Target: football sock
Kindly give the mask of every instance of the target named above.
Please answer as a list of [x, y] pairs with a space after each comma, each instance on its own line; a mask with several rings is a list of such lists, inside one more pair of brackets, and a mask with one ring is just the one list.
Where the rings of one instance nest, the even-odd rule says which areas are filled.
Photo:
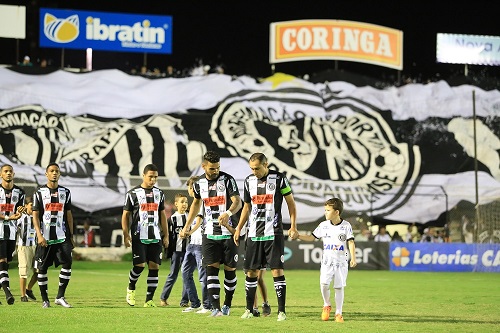
[[136, 266], [132, 266], [134, 267], [130, 270], [129, 277], [129, 285], [128, 289], [131, 290], [135, 290], [136, 288], [136, 283], [139, 278], [141, 274], [144, 269], [144, 267]]
[[323, 298], [324, 304], [324, 306], [331, 306], [330, 295], [330, 285], [328, 284], [320, 284], [321, 292]]
[[252, 310], [255, 302], [255, 298], [257, 287], [257, 282], [258, 278], [256, 277], [249, 277], [247, 276], [245, 281], [246, 301], [246, 307], [248, 310]]
[[48, 296], [48, 281], [47, 270], [39, 270], [37, 276], [38, 283], [40, 290], [41, 296], [43, 301], [49, 301]]
[[66, 289], [69, 283], [71, 276], [71, 266], [67, 265], [69, 266], [63, 266], [60, 271], [59, 278], [59, 286], [58, 290], [57, 297], [58, 298], [64, 297]]
[[335, 288], [335, 296], [336, 310], [335, 314], [342, 314], [342, 310], [344, 299], [344, 288]]
[[153, 297], [158, 285], [158, 274], [159, 270], [157, 269], [149, 269], [148, 274], [147, 283], [147, 287], [146, 302], [153, 299]]
[[0, 282], [5, 293], [10, 292], [10, 283], [8, 271], [9, 265], [7, 262], [0, 262]]
[[219, 268], [211, 266], [207, 266], [207, 284], [208, 296], [212, 304], [213, 309], [216, 309], [220, 310], [220, 284], [218, 276]]
[[231, 307], [232, 303], [233, 296], [235, 291], [237, 282], [236, 272], [235, 270], [229, 271], [231, 270], [224, 270], [224, 281], [225, 295], [225, 299], [224, 304], [230, 307]]
[[286, 284], [285, 275], [277, 277], [273, 277], [274, 281], [274, 287], [276, 292], [278, 303], [278, 312], [285, 312], [286, 294]]

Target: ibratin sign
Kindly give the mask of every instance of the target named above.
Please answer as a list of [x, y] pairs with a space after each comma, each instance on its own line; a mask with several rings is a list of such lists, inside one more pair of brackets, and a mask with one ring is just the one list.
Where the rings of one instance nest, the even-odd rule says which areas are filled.
[[130, 187], [129, 176], [139, 176], [145, 164], [154, 163], [160, 168], [159, 175], [174, 179], [202, 173], [200, 166], [203, 152], [216, 149], [222, 156], [221, 167], [241, 182], [250, 172], [247, 160], [253, 152], [265, 152], [272, 167], [286, 174], [291, 181], [298, 207], [298, 223], [311, 222], [323, 217], [323, 202], [332, 195], [344, 200], [346, 212], [371, 214], [391, 221], [424, 223], [435, 219], [462, 200], [474, 201], [473, 122], [471, 118], [471, 92], [475, 89], [477, 104], [478, 175], [480, 204], [500, 199], [499, 140], [499, 124], [500, 94], [498, 90], [484, 91], [472, 86], [450, 87], [444, 82], [380, 90], [370, 87], [358, 87], [346, 82], [330, 82], [315, 84], [290, 76], [277, 74], [260, 82], [248, 77], [235, 78], [225, 75], [171, 79], [150, 80], [126, 75], [117, 71], [100, 71], [82, 75], [58, 72], [45, 76], [20, 75], [0, 68], [0, 155], [0, 162], [13, 164], [17, 175], [43, 174], [45, 166], [52, 161], [60, 163], [63, 174], [61, 185], [79, 187], [73, 191], [73, 204], [90, 211], [121, 206], [124, 192]]

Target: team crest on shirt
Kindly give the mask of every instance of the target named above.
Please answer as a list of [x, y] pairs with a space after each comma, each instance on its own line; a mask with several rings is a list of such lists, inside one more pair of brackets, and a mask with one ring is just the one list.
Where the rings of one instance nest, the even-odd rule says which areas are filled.
[[340, 234], [338, 237], [340, 241], [345, 242], [346, 240], [346, 234]]
[[273, 183], [269, 183], [268, 185], [267, 183], [267, 187], [269, 191], [274, 191], [276, 187], [277, 186]]
[[66, 196], [65, 193], [60, 193], [59, 198], [60, 201], [65, 201], [66, 200]]
[[239, 258], [237, 253], [236, 255], [235, 253], [234, 260], [236, 262], [238, 262], [238, 258]]
[[220, 192], [224, 192], [225, 190], [225, 186], [223, 185], [218, 185], [217, 190]]
[[158, 202], [160, 199], [160, 195], [159, 194], [155, 194], [154, 198], [155, 202]]
[[13, 202], [17, 202], [18, 200], [18, 196], [14, 195], [13, 195], [11, 199]]

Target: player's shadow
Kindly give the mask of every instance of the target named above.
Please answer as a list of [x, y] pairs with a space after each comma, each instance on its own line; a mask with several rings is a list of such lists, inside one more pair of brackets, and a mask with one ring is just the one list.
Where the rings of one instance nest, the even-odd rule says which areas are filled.
[[[428, 315], [418, 316], [402, 314], [392, 314], [376, 312], [344, 312], [344, 316], [348, 317], [350, 321], [367, 322], [381, 321], [390, 322], [419, 323], [425, 322], [432, 323], [436, 323], [457, 324], [461, 323], [488, 324], [497, 324], [497, 321], [479, 320], [475, 320], [468, 317], [458, 317], [436, 316]], [[314, 321], [321, 321], [321, 309], [316, 306], [287, 306], [287, 309], [296, 307], [301, 309], [298, 311], [294, 311], [293, 317], [303, 318], [307, 318]]]

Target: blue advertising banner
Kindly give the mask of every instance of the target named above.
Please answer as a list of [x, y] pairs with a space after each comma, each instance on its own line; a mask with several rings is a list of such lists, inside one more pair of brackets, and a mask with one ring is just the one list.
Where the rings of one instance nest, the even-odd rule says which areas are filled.
[[426, 271], [469, 272], [500, 272], [500, 244], [476, 244], [454, 243], [406, 243], [392, 242], [390, 246], [390, 270], [399, 271]]
[[40, 8], [40, 29], [39, 42], [41, 47], [80, 49], [91, 48], [95, 50], [172, 54], [172, 16], [166, 16], [135, 14], [128, 14], [55, 9], [49, 8]]

